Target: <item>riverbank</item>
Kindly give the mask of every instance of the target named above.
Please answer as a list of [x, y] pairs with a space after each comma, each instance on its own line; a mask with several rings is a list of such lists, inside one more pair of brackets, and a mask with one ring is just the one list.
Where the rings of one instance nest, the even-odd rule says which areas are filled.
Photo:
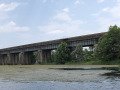
[[[112, 71], [110, 70], [100, 70], [102, 69], [98, 70], [93, 68], [111, 67], [118, 67], [118, 65], [12, 65], [14, 66], [10, 65], [4, 65], [6, 66], [2, 65], [4, 66], [0, 66], [0, 80], [3, 81], [16, 81], [20, 82], [29, 81], [54, 81], [71, 82], [83, 82], [83, 81], [85, 82], [90, 81], [103, 80], [107, 77], [103, 76], [99, 76], [102, 74], [107, 73]], [[61, 68], [79, 68], [88, 69], [86, 70], [59, 70]], [[55, 69], [58, 68], [59, 68], [59, 69]]]

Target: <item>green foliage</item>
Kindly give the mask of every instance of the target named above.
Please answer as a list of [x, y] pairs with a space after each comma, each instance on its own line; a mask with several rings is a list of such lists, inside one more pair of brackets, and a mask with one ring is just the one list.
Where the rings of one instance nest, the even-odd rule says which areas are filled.
[[55, 54], [55, 62], [58, 64], [64, 64], [69, 61], [71, 60], [70, 53], [70, 51], [66, 42], [62, 42], [58, 47]]
[[93, 51], [88, 51], [86, 48], [84, 51], [84, 60], [87, 61], [94, 60], [95, 59], [94, 56]]
[[75, 49], [71, 54], [72, 58], [74, 61], [75, 62], [82, 61], [84, 58], [83, 53], [83, 49], [81, 45], [79, 45], [81, 44], [77, 45]]
[[109, 30], [99, 41], [97, 46], [95, 50], [95, 55], [97, 59], [98, 57], [98, 59], [103, 61], [106, 62], [112, 61], [120, 59], [120, 28], [115, 25], [116, 26], [110, 26]]

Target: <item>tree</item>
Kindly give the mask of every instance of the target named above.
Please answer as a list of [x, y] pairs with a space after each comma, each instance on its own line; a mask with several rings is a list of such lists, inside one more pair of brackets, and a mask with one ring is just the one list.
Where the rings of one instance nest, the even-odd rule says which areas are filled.
[[71, 57], [70, 59], [70, 48], [69, 50], [68, 46], [66, 42], [62, 42], [58, 47], [56, 51], [55, 58], [56, 56], [56, 63], [59, 64], [64, 64], [69, 61], [70, 61]]
[[84, 57], [83, 54], [83, 49], [81, 45], [80, 44], [76, 46], [75, 50], [71, 53], [72, 57], [73, 60], [78, 61], [82, 61]]
[[115, 26], [110, 26], [109, 29], [109, 31], [102, 37], [100, 39], [95, 50], [95, 56], [100, 60], [106, 61], [110, 61], [120, 59], [120, 28], [118, 26], [114, 25]]
[[89, 51], [86, 49], [82, 52], [84, 52], [84, 60], [87, 61], [94, 60], [94, 58], [93, 51]]

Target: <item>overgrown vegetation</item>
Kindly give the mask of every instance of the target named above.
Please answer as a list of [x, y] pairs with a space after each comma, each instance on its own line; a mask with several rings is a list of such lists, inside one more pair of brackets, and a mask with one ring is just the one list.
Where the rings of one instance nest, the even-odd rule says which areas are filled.
[[68, 46], [66, 42], [62, 42], [58, 47], [55, 53], [54, 52], [54, 56], [55, 60], [54, 60], [56, 64], [65, 64], [67, 62], [71, 61], [70, 48], [69, 50]]
[[120, 29], [119, 27], [115, 25], [116, 26], [111, 26], [109, 27], [109, 31], [104, 35], [102, 36], [98, 42], [98, 44], [93, 47], [95, 47], [93, 51], [87, 50], [88, 49], [83, 50], [83, 48], [80, 44], [77, 46], [75, 48], [71, 53], [71, 51], [66, 42], [62, 42], [58, 47], [57, 50], [55, 50], [52, 54], [52, 60], [51, 58], [52, 62], [53, 62], [57, 64], [119, 64], [120, 62]]
[[83, 48], [80, 44], [78, 45], [77, 45], [74, 51], [73, 50], [71, 54], [72, 60], [72, 62], [80, 62], [84, 60], [84, 56], [83, 53], [84, 55]]
[[[37, 63], [42, 64], [100, 64], [98, 65], [103, 64], [120, 64], [120, 27], [119, 27], [115, 25], [109, 27], [109, 31], [107, 32], [101, 37], [96, 45], [92, 46], [88, 49], [83, 50], [83, 48], [80, 43], [75, 47], [72, 46], [71, 48], [69, 45], [69, 43], [65, 42], [68, 40], [61, 40], [64, 42], [61, 42], [61, 43], [55, 51], [54, 49], [51, 56], [51, 50], [39, 50], [34, 52], [30, 52], [24, 53], [22, 52], [17, 55], [19, 57], [14, 56], [14, 59], [16, 59], [16, 57], [19, 61], [16, 61], [20, 63], [18, 64], [33, 64]], [[2, 57], [1, 58], [3, 59], [1, 63], [2, 64], [15, 64], [16, 62], [15, 60], [11, 60], [10, 55], [11, 54], [6, 54]], [[7, 58], [8, 60], [6, 63]], [[93, 48], [94, 46], [94, 50]], [[4, 60], [5, 58], [6, 60]], [[13, 62], [11, 63], [9, 62]], [[26, 59], [28, 60], [25, 60]]]
[[94, 53], [95, 53], [95, 57], [100, 60], [102, 60], [102, 62], [106, 63], [110, 63], [111, 62], [120, 60], [120, 28], [119, 27], [115, 25], [116, 26], [110, 26], [109, 31], [102, 37], [101, 38], [99, 41]]

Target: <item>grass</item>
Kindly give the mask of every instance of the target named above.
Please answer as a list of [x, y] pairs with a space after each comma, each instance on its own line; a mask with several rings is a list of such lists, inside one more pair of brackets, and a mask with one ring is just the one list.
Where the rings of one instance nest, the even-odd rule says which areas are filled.
[[64, 63], [67, 65], [120, 65], [120, 60], [108, 61], [104, 62], [100, 60], [87, 60], [87, 61], [73, 62]]
[[[75, 62], [69, 62], [65, 64], [67, 65], [73, 65], [71, 64], [76, 65], [102, 65], [101, 61], [95, 60], [89, 60], [91, 61], [87, 61]], [[104, 64], [103, 63], [103, 65], [104, 65]]]

